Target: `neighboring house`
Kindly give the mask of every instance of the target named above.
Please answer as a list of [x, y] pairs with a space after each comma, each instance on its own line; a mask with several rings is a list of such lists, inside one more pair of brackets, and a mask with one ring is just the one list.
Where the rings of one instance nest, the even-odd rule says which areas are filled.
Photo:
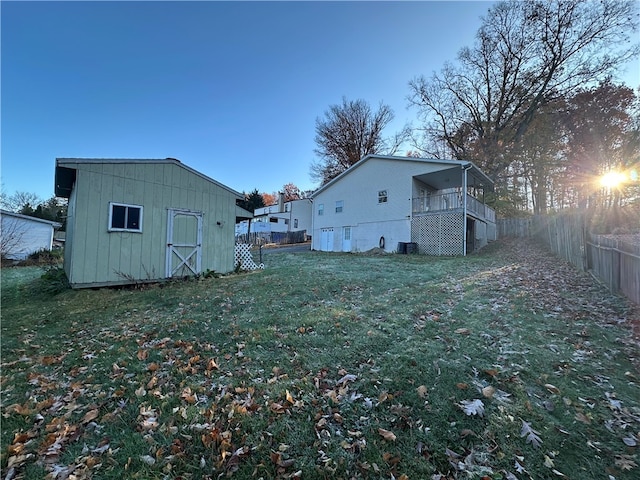
[[57, 158], [55, 173], [55, 195], [69, 199], [65, 245], [64, 269], [72, 287], [77, 288], [136, 283], [197, 274], [208, 270], [225, 273], [234, 269], [234, 225], [240, 218], [250, 218], [252, 214], [237, 206], [236, 201], [243, 199], [243, 195], [172, 158], [143, 160], [135, 159], [107, 159]]
[[[310, 236], [312, 225], [312, 203], [310, 199], [302, 199], [285, 202], [281, 193], [279, 204], [259, 208], [254, 211], [254, 216], [251, 222], [251, 232], [271, 233], [272, 232], [293, 232], [306, 231]], [[244, 221], [237, 225], [236, 234], [247, 234], [248, 222]]]
[[0, 210], [1, 223], [0, 240], [0, 252], [4, 258], [12, 260], [23, 260], [33, 253], [44, 250], [51, 251], [53, 243], [54, 230], [63, 226], [59, 223], [3, 210]]
[[493, 190], [493, 181], [471, 162], [376, 155], [368, 155], [312, 194], [313, 208], [312, 250], [353, 252], [366, 251], [378, 247], [392, 253], [409, 244], [420, 253], [435, 255], [465, 255], [482, 247], [496, 238], [495, 212], [483, 203], [484, 192]]

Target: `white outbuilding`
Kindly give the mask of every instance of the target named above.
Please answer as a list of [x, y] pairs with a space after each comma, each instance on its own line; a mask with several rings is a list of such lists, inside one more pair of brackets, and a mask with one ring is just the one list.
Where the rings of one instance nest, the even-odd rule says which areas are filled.
[[53, 243], [54, 230], [61, 227], [60, 223], [3, 210], [0, 210], [1, 223], [0, 242], [0, 251], [3, 257], [10, 260], [23, 260], [33, 253], [44, 250], [51, 251]]

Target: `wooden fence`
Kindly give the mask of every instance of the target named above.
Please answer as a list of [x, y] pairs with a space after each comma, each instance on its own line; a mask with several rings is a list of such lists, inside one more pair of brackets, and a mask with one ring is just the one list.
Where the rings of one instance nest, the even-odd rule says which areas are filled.
[[247, 243], [255, 245], [263, 245], [271, 243], [282, 245], [283, 244], [290, 244], [303, 243], [307, 241], [308, 237], [305, 230], [300, 231], [290, 232], [250, 232], [248, 235], [244, 234], [236, 235], [236, 243]]
[[635, 303], [640, 305], [640, 246], [608, 235], [596, 235], [588, 233], [585, 212], [573, 212], [564, 214], [535, 216], [518, 219], [499, 219], [497, 223], [498, 237], [532, 237], [546, 245], [557, 255], [564, 259], [580, 270], [589, 271], [614, 293], [622, 293]]
[[587, 261], [590, 269], [612, 292], [621, 292], [635, 303], [640, 305], [640, 245], [631, 243], [621, 239], [604, 235], [596, 235], [590, 234], [587, 243]]

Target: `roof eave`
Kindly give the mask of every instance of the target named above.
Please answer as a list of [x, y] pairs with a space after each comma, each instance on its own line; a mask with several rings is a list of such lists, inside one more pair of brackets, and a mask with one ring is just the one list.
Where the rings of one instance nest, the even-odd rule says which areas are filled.
[[245, 198], [243, 194], [190, 167], [179, 160], [174, 158], [156, 159], [128, 159], [90, 158], [68, 158], [56, 158], [56, 172], [58, 167], [72, 168], [71, 165], [76, 164], [94, 164], [98, 163], [125, 164], [133, 164], [137, 163], [144, 164], [154, 163], [159, 164], [174, 164], [224, 189], [233, 194], [236, 198], [241, 199]]

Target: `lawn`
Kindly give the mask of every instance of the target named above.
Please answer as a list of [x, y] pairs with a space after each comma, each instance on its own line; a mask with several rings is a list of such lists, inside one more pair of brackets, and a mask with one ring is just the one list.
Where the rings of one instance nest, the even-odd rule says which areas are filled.
[[265, 256], [266, 270], [136, 288], [71, 291], [62, 288], [59, 275], [33, 267], [2, 269], [2, 430], [1, 451], [2, 479], [105, 479], [324, 478], [409, 479], [636, 479], [640, 430], [639, 347], [630, 327], [638, 310], [534, 244], [518, 241], [499, 241], [479, 254], [463, 258], [436, 258], [417, 255], [332, 254], [319, 252], [275, 253]]

